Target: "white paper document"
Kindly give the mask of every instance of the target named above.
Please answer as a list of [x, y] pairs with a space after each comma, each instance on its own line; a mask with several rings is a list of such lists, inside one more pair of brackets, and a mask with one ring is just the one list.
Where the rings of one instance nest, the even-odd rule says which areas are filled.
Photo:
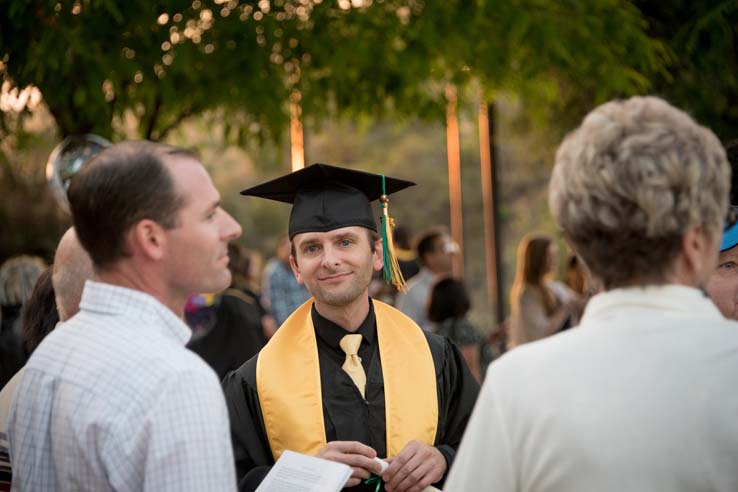
[[352, 469], [347, 465], [286, 450], [280, 457], [255, 492], [337, 492], [341, 490], [352, 474]]

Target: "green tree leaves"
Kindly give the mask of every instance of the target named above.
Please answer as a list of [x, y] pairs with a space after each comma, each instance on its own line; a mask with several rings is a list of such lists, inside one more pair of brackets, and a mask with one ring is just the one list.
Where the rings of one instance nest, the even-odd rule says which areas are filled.
[[4, 0], [8, 14], [0, 19], [2, 55], [7, 55], [6, 76], [19, 86], [34, 84], [41, 90], [62, 134], [92, 132], [114, 138], [114, 121], [131, 112], [138, 117], [138, 136], [160, 140], [184, 118], [217, 109], [235, 125], [274, 141], [284, 134], [288, 119], [289, 92], [299, 89], [305, 116], [316, 119], [339, 114], [382, 114], [389, 111], [402, 115], [441, 116], [443, 112], [443, 87], [448, 81], [462, 86], [475, 78], [490, 92], [502, 89], [521, 93], [534, 107], [551, 105], [556, 112], [580, 113], [582, 108], [615, 95], [647, 91], [652, 75], [663, 71], [667, 53], [662, 42], [648, 37], [644, 18], [631, 3], [620, 0], [604, 0], [599, 2], [526, 0], [266, 0], [243, 2], [238, 0], [78, 1]]

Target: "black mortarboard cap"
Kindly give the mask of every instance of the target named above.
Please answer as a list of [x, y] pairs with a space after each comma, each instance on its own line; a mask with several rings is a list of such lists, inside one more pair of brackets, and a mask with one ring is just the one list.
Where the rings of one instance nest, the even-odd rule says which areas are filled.
[[289, 222], [289, 236], [291, 240], [296, 234], [307, 232], [325, 232], [348, 226], [358, 226], [377, 231], [377, 225], [370, 202], [379, 198], [415, 185], [413, 182], [384, 176], [383, 175], [354, 170], [318, 163], [242, 191], [242, 195], [258, 197], [293, 204]]

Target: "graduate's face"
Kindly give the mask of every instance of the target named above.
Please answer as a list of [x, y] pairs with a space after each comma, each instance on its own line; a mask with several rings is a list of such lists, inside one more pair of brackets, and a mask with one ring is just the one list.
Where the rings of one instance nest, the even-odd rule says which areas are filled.
[[290, 256], [291, 266], [299, 283], [304, 284], [317, 303], [324, 303], [336, 307], [347, 306], [357, 299], [366, 297], [373, 272], [381, 269], [383, 265], [381, 244], [377, 242], [374, 248], [371, 247], [368, 230], [357, 226], [351, 226], [327, 232], [313, 232], [298, 234], [293, 239], [296, 257]]
[[718, 266], [709, 278], [705, 285], [706, 290], [725, 318], [738, 320], [738, 245], [728, 250], [719, 253]]

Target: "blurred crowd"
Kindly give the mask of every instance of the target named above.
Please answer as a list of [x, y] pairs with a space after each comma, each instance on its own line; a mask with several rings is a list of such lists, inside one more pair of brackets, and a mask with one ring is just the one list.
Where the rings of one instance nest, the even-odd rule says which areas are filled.
[[[559, 269], [559, 251], [555, 241], [546, 235], [531, 234], [523, 238], [518, 247], [516, 272], [510, 295], [510, 317], [490, 333], [484, 334], [467, 316], [471, 308], [471, 299], [464, 280], [452, 277], [452, 260], [458, 249], [445, 227], [438, 225], [430, 228], [413, 237], [408, 227], [398, 226], [393, 231], [401, 268], [407, 284], [407, 292], [400, 292], [375, 275], [370, 292], [372, 296], [398, 308], [425, 330], [448, 338], [459, 347], [472, 373], [481, 382], [486, 367], [496, 356], [520, 344], [537, 340], [577, 325], [590, 294], [580, 262], [572, 253], [567, 258], [561, 281], [556, 279]], [[275, 254], [264, 264], [261, 253], [234, 243], [228, 245], [232, 281], [228, 288], [218, 293], [196, 293], [189, 296], [185, 309], [185, 320], [193, 332], [188, 347], [203, 358], [221, 378], [257, 353], [291, 314], [310, 297], [304, 285], [297, 282], [289, 264], [290, 242], [286, 234], [275, 241]], [[31, 352], [24, 343], [23, 326], [24, 308], [39, 278], [48, 268], [41, 257], [21, 255], [5, 261], [0, 268], [0, 305], [2, 309], [2, 330], [0, 334], [0, 385], [4, 386], [25, 363]], [[33, 316], [37, 311], [33, 310], [25, 316]]]

